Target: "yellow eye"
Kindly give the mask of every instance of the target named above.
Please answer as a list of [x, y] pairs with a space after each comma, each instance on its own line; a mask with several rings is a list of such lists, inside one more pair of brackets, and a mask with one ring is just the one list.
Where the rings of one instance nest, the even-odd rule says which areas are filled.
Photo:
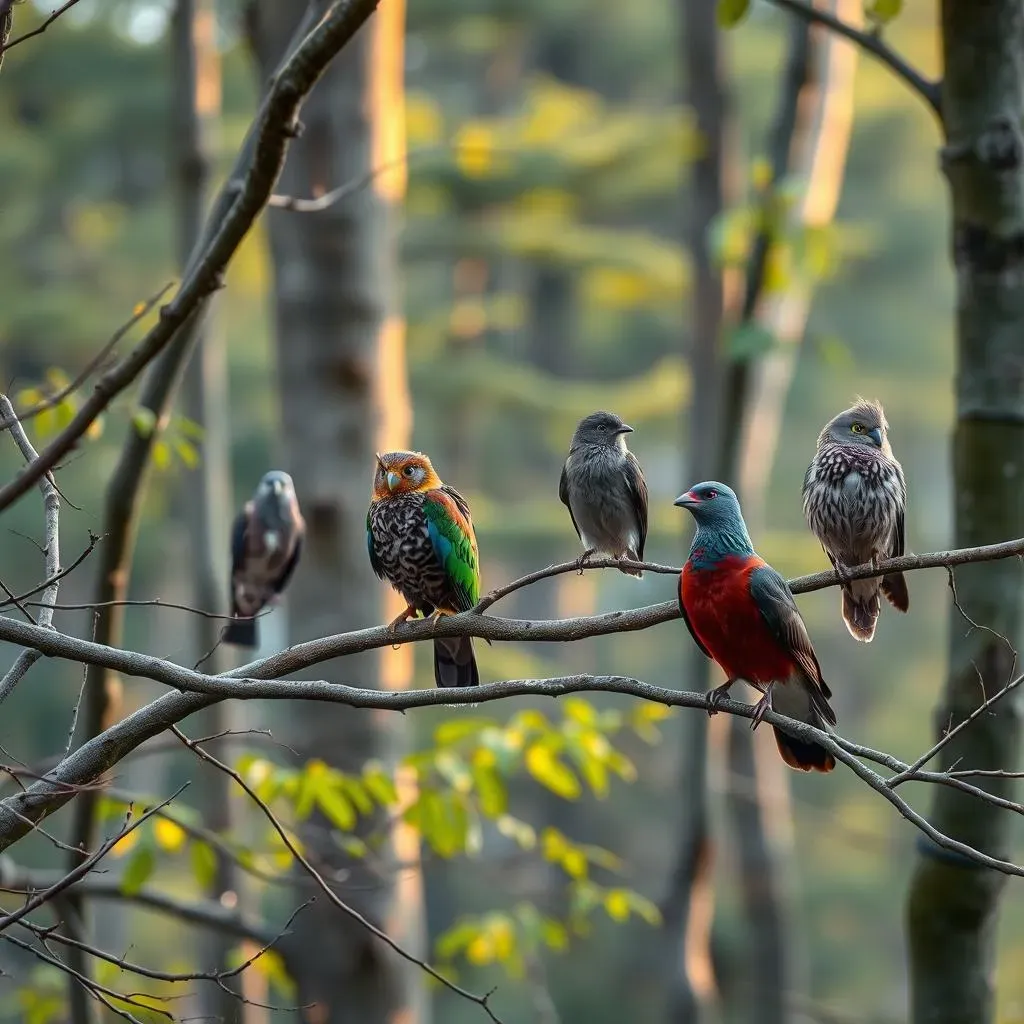
[[862, 433], [865, 429], [863, 425], [855, 421], [850, 428], [853, 433]]

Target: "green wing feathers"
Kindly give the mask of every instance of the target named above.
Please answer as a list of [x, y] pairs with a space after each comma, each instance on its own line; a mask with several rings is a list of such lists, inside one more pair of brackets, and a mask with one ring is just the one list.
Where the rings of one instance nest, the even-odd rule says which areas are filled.
[[470, 610], [480, 599], [480, 575], [478, 547], [467, 503], [453, 488], [445, 487], [428, 492], [422, 507], [427, 521], [429, 537], [436, 556], [444, 569], [459, 611]]

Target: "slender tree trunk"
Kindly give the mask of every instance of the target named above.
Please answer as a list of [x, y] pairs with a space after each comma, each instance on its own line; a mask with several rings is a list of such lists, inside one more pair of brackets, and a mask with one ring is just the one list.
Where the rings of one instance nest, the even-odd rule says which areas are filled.
[[[192, 597], [196, 606], [210, 611], [225, 608], [228, 594], [229, 531], [233, 514], [229, 454], [228, 375], [225, 339], [211, 308], [186, 371], [183, 389], [185, 415], [203, 428], [200, 465], [187, 478], [182, 507], [190, 536]], [[175, 97], [174, 142], [178, 157], [179, 257], [183, 267], [199, 236], [209, 191], [210, 153], [215, 150], [221, 105], [220, 60], [216, 44], [216, 12], [212, 0], [178, 0], [172, 27], [173, 36]], [[252, 1003], [244, 1005], [236, 995], [218, 986], [203, 986], [198, 993], [201, 1013], [219, 1021], [253, 1024], [266, 1019], [267, 1012], [254, 1004], [266, 1001], [265, 986], [256, 972], [248, 971], [234, 987], [248, 996]], [[232, 827], [231, 780], [219, 772], [207, 771], [201, 792], [205, 826], [222, 835]], [[218, 620], [194, 617], [196, 658], [208, 657], [203, 666], [215, 673], [230, 668], [230, 649], [218, 644], [222, 626]], [[243, 905], [245, 880], [228, 859], [218, 855], [217, 872], [209, 895], [215, 900], [232, 891]], [[233, 939], [211, 930], [203, 935], [201, 962], [204, 969], [227, 968]], [[232, 702], [222, 702], [202, 714], [202, 733], [209, 735], [237, 726], [239, 707]]]
[[[944, 0], [940, 10], [945, 77], [942, 89], [942, 113], [947, 143], [942, 155], [952, 197], [952, 253], [956, 274], [957, 378], [957, 422], [953, 439], [955, 545], [970, 546], [1024, 533], [1024, 375], [1021, 371], [1021, 339], [1024, 334], [1024, 152], [1020, 116], [1024, 103], [1024, 7], [1019, 0]], [[1006, 876], [961, 861], [922, 842], [910, 889], [907, 919], [914, 1024], [990, 1024], [993, 1020], [997, 911]], [[956, 574], [960, 605], [986, 629], [970, 629], [955, 607], [950, 612], [949, 673], [935, 719], [939, 734], [957, 724], [1008, 680], [1021, 644], [1022, 580], [1019, 564], [1012, 561], [965, 567]], [[1010, 696], [959, 734], [939, 755], [941, 768], [1016, 770], [1020, 745], [1020, 704]], [[931, 822], [941, 831], [993, 856], [1009, 856], [1013, 816], [942, 786], [932, 794]], [[1013, 800], [1015, 787], [1011, 779], [979, 779], [991, 791]]]
[[[723, 1001], [738, 1001], [738, 1019], [765, 1024], [789, 1020], [788, 995], [804, 989], [803, 953], [791, 920], [796, 879], [786, 866], [795, 864], [788, 769], [781, 762], [769, 732], [752, 733], [745, 722], [730, 719], [726, 810], [737, 855], [737, 879], [745, 916], [742, 949], [737, 951], [745, 965], [739, 992], [723, 994]], [[796, 174], [807, 186], [788, 223], [791, 230], [823, 227], [832, 221], [838, 203], [853, 120], [853, 87], [858, 53], [851, 44], [819, 30], [811, 32], [804, 19], [792, 19], [790, 51], [771, 148], [774, 180]], [[747, 281], [742, 320], [759, 323], [776, 339], [777, 347], [743, 372], [743, 420], [726, 423], [725, 478], [737, 479], [748, 525], [756, 538], [765, 527], [765, 502], [787, 400], [810, 305], [810, 287], [798, 278], [783, 293], [763, 295], [763, 278], [770, 240], [759, 238]], [[819, 0], [821, 5], [854, 26], [862, 20], [861, 0]]]
[[[689, 215], [685, 236], [693, 264], [690, 371], [693, 382], [687, 449], [691, 456], [685, 470], [687, 483], [699, 482], [713, 471], [719, 447], [722, 375], [720, 340], [728, 294], [737, 282], [725, 278], [710, 252], [710, 227], [726, 207], [729, 179], [726, 154], [729, 147], [728, 87], [715, 12], [715, 0], [681, 0], [683, 51], [686, 68], [686, 102], [694, 112], [705, 146], [702, 155], [690, 166]], [[713, 857], [708, 817], [708, 719], [704, 714], [683, 715], [679, 797], [684, 807], [675, 866], [663, 906], [666, 928], [674, 942], [666, 1019], [674, 1024], [692, 1024], [701, 1019], [701, 1007], [715, 996], [716, 986], [710, 948], [710, 935], [714, 904], [712, 879]], [[685, 682], [688, 689], [706, 687], [710, 669], [707, 661], [695, 645], [687, 650]]]
[[[287, 463], [309, 528], [302, 563], [289, 590], [290, 637], [293, 643], [382, 621], [385, 589], [373, 575], [366, 554], [365, 520], [377, 440], [404, 444], [410, 430], [402, 326], [397, 310], [397, 222], [392, 203], [401, 196], [404, 171], [377, 176], [373, 187], [312, 215], [272, 210], [268, 219], [274, 268], [278, 373]], [[329, 69], [304, 106], [302, 135], [290, 152], [278, 191], [309, 197], [367, 174], [380, 153], [393, 151], [404, 133], [400, 106], [404, 7], [385, 3]], [[365, 931], [324, 901], [317, 902], [287, 942], [288, 959], [295, 971], [306, 1019], [321, 1024], [376, 1024], [414, 1020], [412, 991], [420, 979]], [[391, 760], [404, 736], [401, 716], [373, 715], [348, 709], [303, 704], [292, 710], [289, 741], [306, 758], [315, 757], [346, 770], [358, 770], [370, 757]], [[343, 858], [323, 821], [314, 820], [303, 841], [320, 862], [349, 873], [340, 895], [383, 929], [417, 931], [419, 892], [399, 891], [392, 877], [381, 877], [362, 862]], [[255, 53], [265, 81], [301, 11], [278, 0], [257, 0], [250, 23]], [[363, 685], [407, 685], [410, 664], [399, 655], [385, 661], [375, 652], [345, 660], [346, 677]], [[414, 936], [395, 934], [415, 949]]]

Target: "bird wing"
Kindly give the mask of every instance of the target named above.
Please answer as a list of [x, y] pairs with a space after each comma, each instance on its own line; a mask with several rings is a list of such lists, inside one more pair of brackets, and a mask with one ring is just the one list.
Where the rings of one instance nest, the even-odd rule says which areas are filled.
[[639, 534], [639, 540], [637, 552], [638, 560], [643, 561], [644, 549], [648, 527], [648, 490], [641, 467], [632, 452], [627, 452], [624, 473], [637, 522]]
[[904, 474], [898, 461], [895, 465], [896, 476], [899, 489], [899, 496], [896, 515], [896, 527], [894, 531], [893, 542], [889, 557], [902, 557], [905, 551], [905, 511], [907, 499], [907, 492]]
[[367, 511], [366, 526], [367, 544], [370, 564], [373, 571], [378, 578], [382, 580], [385, 579], [385, 572], [384, 568], [376, 554], [372, 529], [371, 514], [370, 510]]
[[[749, 577], [750, 593], [773, 637], [794, 660], [808, 679], [815, 684], [825, 698], [831, 697], [831, 692], [824, 680], [806, 628], [789, 587], [780, 575], [767, 564], [754, 568]], [[836, 724], [835, 714], [826, 701], [815, 702], [825, 719], [832, 725]]]
[[568, 467], [568, 458], [562, 468], [559, 484], [559, 498], [568, 508], [571, 520], [578, 537], [582, 541], [582, 536], [578, 525], [573, 514], [569, 499], [567, 467]]
[[281, 573], [274, 582], [273, 587], [275, 593], [279, 594], [283, 591], [295, 569], [299, 560], [303, 544], [303, 536], [301, 532], [296, 539], [295, 545], [292, 554], [283, 568]]
[[235, 585], [234, 578], [237, 572], [241, 572], [244, 566], [246, 547], [246, 532], [249, 520], [250, 503], [235, 518], [232, 525], [231, 542], [231, 569], [229, 583], [230, 592], [229, 596], [232, 609], [237, 612], [235, 604]]
[[445, 486], [426, 492], [422, 507], [427, 523], [428, 535], [435, 555], [444, 569], [448, 583], [455, 597], [458, 610], [469, 610], [479, 601], [480, 587], [479, 553], [468, 504], [454, 488]]
[[695, 631], [688, 616], [683, 599], [682, 592], [682, 574], [680, 574], [679, 583], [677, 591], [677, 603], [683, 620], [692, 638], [697, 646], [706, 657], [713, 660], [713, 657]]

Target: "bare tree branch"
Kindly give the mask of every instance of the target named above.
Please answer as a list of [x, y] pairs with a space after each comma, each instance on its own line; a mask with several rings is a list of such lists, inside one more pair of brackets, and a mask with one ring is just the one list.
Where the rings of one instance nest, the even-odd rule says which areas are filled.
[[889, 67], [891, 71], [923, 99], [937, 116], [941, 116], [941, 84], [927, 78], [914, 68], [882, 39], [879, 32], [867, 32], [856, 28], [823, 9], [803, 0], [769, 0], [773, 4], [809, 21], [823, 26], [854, 43], [864, 51]]
[[[59, 586], [60, 572], [59, 525], [60, 498], [51, 473], [46, 473], [39, 478], [39, 487], [43, 497], [44, 513], [44, 540], [42, 550], [44, 556], [47, 581], [40, 605], [41, 609], [37, 622], [40, 628], [52, 629], [52, 622]], [[0, 392], [0, 415], [4, 416], [5, 426], [0, 426], [0, 432], [6, 428], [10, 429], [13, 438], [26, 462], [31, 464], [38, 456], [22, 425], [13, 418], [13, 408], [7, 396]], [[32, 649], [24, 649], [0, 681], [0, 704], [7, 698], [31, 667], [41, 656], [39, 651]]]
[[[66, 2], [56, 9], [36, 28], [8, 42], [4, 41], [0, 48], [0, 61], [6, 51], [27, 40], [42, 34], [62, 15], [77, 4], [80, 0], [66, 0]], [[7, 11], [0, 11], [0, 19], [5, 13], [9, 15], [9, 10], [12, 4], [6, 3]]]

